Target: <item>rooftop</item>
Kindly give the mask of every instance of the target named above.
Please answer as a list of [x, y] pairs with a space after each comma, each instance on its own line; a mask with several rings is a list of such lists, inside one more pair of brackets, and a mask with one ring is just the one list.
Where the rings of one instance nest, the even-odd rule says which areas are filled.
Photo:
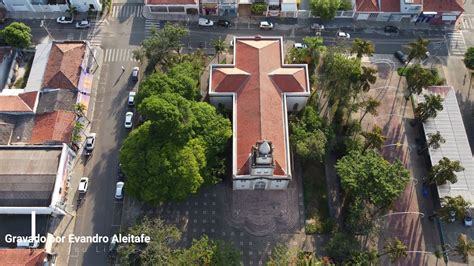
[[302, 65], [283, 65], [282, 38], [268, 37], [250, 38], [241, 37], [235, 39], [234, 65], [214, 65], [212, 69], [211, 92], [218, 93], [235, 93], [234, 120], [234, 130], [233, 135], [237, 143], [234, 149], [236, 165], [235, 174], [240, 175], [249, 175], [249, 155], [257, 141], [270, 140], [275, 148], [274, 152], [275, 168], [274, 175], [290, 175], [286, 171], [289, 165], [289, 158], [287, 158], [288, 139], [286, 137], [287, 128], [286, 113], [286, 107], [282, 96], [286, 93], [298, 92], [303, 93], [308, 91], [307, 76], [307, 68]]
[[[0, 96], [0, 112], [7, 113], [30, 113], [34, 112], [34, 108], [36, 103], [37, 96], [37, 92], [18, 93], [20, 90], [13, 90], [5, 89]], [[15, 91], [11, 93], [9, 91]]]
[[34, 266], [43, 265], [43, 261], [47, 254], [41, 249], [17, 249], [11, 248], [13, 249], [0, 249], [0, 265], [25, 266]]
[[6, 114], [0, 114], [0, 144], [2, 145], [18, 143], [29, 143], [31, 139], [32, 128], [34, 127], [35, 114], [24, 114], [20, 115]]
[[36, 146], [26, 147], [6, 147], [0, 147], [0, 177], [0, 206], [4, 207], [39, 206], [49, 206], [54, 186], [61, 154], [62, 150], [62, 146], [34, 147]]
[[65, 111], [55, 111], [50, 113], [37, 114], [35, 118], [35, 122], [34, 126], [32, 130], [32, 134], [30, 143], [35, 144], [41, 144], [49, 142], [59, 142], [70, 143], [72, 130], [74, 126], [75, 116], [75, 112]]
[[146, 0], [145, 3], [145, 4], [150, 5], [194, 5], [199, 3], [199, 1], [195, 0]]
[[[11, 261], [12, 258], [7, 258], [7, 253], [1, 253], [6, 250], [2, 248], [15, 248], [17, 243], [6, 243], [4, 236], [7, 234], [11, 234], [17, 236], [31, 236], [31, 215], [11, 215], [1, 214], [0, 219], [0, 239], [0, 265], [18, 265], [16, 264], [5, 264], [5, 262]], [[42, 236], [46, 236], [49, 215], [42, 215], [36, 214], [36, 233]], [[22, 250], [35, 251], [39, 249], [13, 249], [16, 250]], [[24, 263], [19, 265], [25, 265]]]
[[464, 1], [462, 0], [423, 0], [423, 11], [426, 12], [443, 12], [456, 11], [460, 11], [460, 12], [464, 11]]
[[356, 10], [359, 12], [400, 12], [400, 1], [398, 0], [356, 0]]
[[75, 105], [77, 97], [77, 93], [73, 91], [69, 90], [53, 89], [55, 90], [45, 90], [41, 91], [39, 98], [38, 105], [36, 112], [39, 114], [48, 113], [61, 110], [64, 111], [68, 111], [73, 112], [75, 109], [74, 105]]
[[[474, 203], [474, 163], [469, 143], [454, 89], [448, 86], [442, 86], [440, 87], [431, 87], [424, 92], [424, 94], [435, 94], [439, 95], [444, 99], [443, 104], [443, 110], [439, 112], [434, 119], [428, 119], [423, 125], [425, 134], [435, 134], [438, 130], [446, 141], [445, 143], [441, 144], [440, 148], [434, 150], [430, 148], [429, 152], [432, 165], [436, 165], [444, 156], [452, 160], [458, 160], [465, 169], [464, 171], [456, 173], [458, 181], [454, 184], [448, 183], [438, 187], [438, 192], [440, 197], [448, 196], [455, 197], [461, 195], [465, 199]], [[422, 94], [418, 99], [419, 103], [425, 101]]]
[[65, 43], [53, 42], [50, 52], [42, 83], [42, 88], [52, 88], [73, 89], [77, 89], [81, 72], [81, 65], [85, 56], [86, 46], [84, 42], [70, 42]]

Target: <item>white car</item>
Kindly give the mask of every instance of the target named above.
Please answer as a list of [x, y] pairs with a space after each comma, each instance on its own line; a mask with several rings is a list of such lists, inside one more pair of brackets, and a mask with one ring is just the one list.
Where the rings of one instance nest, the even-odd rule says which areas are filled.
[[128, 105], [130, 106], [134, 106], [134, 100], [136, 93], [137, 92], [132, 91], [130, 93], [129, 91], [128, 101]]
[[117, 182], [116, 185], [115, 198], [121, 200], [119, 199], [123, 199], [123, 192], [124, 182]]
[[209, 27], [214, 25], [214, 22], [211, 20], [204, 18], [199, 18], [198, 23], [199, 26]]
[[339, 39], [350, 39], [350, 34], [344, 32], [338, 31], [336, 34], [336, 38]]
[[310, 28], [311, 30], [322, 31], [325, 29], [324, 25], [316, 23], [312, 23], [314, 24], [311, 24]]
[[75, 26], [78, 29], [82, 29], [89, 28], [90, 26], [90, 24], [88, 20], [83, 20], [78, 22], [77, 22]]
[[138, 81], [139, 73], [139, 67], [133, 67], [132, 72], [132, 80], [134, 81]]
[[72, 17], [68, 17], [62, 16], [63, 17], [58, 17], [56, 21], [59, 24], [71, 24], [73, 23], [73, 19]]
[[273, 29], [273, 24], [271, 22], [267, 21], [261, 21], [260, 24], [260, 29], [265, 30], [269, 30]]
[[126, 112], [125, 117], [125, 122], [124, 124], [125, 128], [132, 128], [133, 124], [132, 119], [133, 121], [133, 112]]
[[307, 48], [307, 45], [302, 43], [294, 43], [293, 47], [299, 49], [303, 48]]
[[86, 138], [86, 142], [85, 149], [88, 151], [92, 151], [94, 148], [95, 147], [96, 133], [90, 133]]
[[79, 193], [86, 193], [88, 188], [88, 177], [82, 177], [80, 180], [79, 186], [78, 191], [79, 189]]

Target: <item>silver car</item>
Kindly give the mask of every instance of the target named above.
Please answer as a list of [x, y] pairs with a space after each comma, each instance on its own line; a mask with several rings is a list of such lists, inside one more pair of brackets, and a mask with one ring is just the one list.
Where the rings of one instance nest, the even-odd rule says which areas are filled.
[[122, 181], [116, 183], [116, 185], [115, 198], [121, 200], [119, 199], [123, 199], [123, 192], [124, 182], [120, 182]]

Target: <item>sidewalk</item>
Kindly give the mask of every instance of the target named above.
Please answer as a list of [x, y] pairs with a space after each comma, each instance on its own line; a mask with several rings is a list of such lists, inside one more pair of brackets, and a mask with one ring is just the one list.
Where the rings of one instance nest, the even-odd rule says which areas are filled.
[[[70, 181], [69, 188], [71, 192], [66, 203], [66, 211], [72, 215], [67, 214], [67, 215], [57, 217], [53, 220], [51, 222], [50, 228], [54, 228], [53, 235], [56, 236], [65, 236], [66, 241], [61, 243], [53, 243], [53, 251], [57, 256], [55, 261], [56, 265], [68, 265], [68, 263], [71, 245], [67, 240], [69, 235], [74, 233], [76, 218], [76, 203], [77, 197], [76, 193], [80, 178], [83, 176], [85, 164], [82, 154], [82, 148], [77, 151], [76, 160], [74, 164], [73, 175]], [[101, 70], [101, 66], [100, 65], [94, 76], [93, 82], [95, 90], [96, 91], [99, 82]], [[102, 62], [103, 58], [103, 51], [99, 48], [93, 48], [97, 50], [96, 55], [98, 62]], [[87, 110], [87, 116], [91, 122], [93, 118], [93, 103]], [[85, 130], [86, 134], [90, 131], [91, 123]]]
[[70, 15], [66, 12], [41, 12], [21, 11], [11, 11], [7, 12], [7, 18], [22, 19], [55, 19], [62, 16], [68, 16]]

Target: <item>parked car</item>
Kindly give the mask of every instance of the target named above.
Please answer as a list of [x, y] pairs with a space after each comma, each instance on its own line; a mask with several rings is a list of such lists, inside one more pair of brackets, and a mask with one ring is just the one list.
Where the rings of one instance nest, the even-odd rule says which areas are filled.
[[470, 212], [466, 212], [464, 219], [464, 225], [467, 227], [472, 227], [473, 223], [473, 221], [472, 214]]
[[59, 24], [71, 24], [73, 23], [73, 19], [72, 17], [68, 17], [62, 16], [63, 17], [58, 17], [56, 21]]
[[302, 43], [294, 43], [293, 47], [299, 49], [303, 48], [307, 48], [307, 45]]
[[134, 81], [138, 81], [139, 75], [139, 67], [133, 67], [132, 72], [132, 80]]
[[273, 29], [273, 24], [271, 22], [267, 21], [261, 21], [260, 24], [260, 29], [265, 30], [269, 30]]
[[79, 184], [79, 188], [78, 189], [79, 193], [86, 193], [88, 188], [88, 179], [89, 181], [88, 177], [82, 177], [80, 180]]
[[324, 30], [324, 25], [316, 23], [312, 23], [314, 24], [311, 24], [310, 28], [311, 30], [322, 31]]
[[77, 22], [75, 27], [78, 29], [82, 29], [89, 28], [90, 26], [90, 24], [88, 20], [82, 20], [78, 22]]
[[389, 26], [384, 27], [384, 32], [389, 33], [398, 33], [399, 31], [398, 27], [389, 25]]
[[124, 182], [120, 182], [122, 181], [116, 183], [115, 198], [118, 199], [123, 199], [123, 192]]
[[125, 128], [132, 128], [133, 124], [133, 112], [126, 112], [125, 117], [125, 122], [124, 124]]
[[129, 106], [134, 106], [134, 97], [135, 99], [136, 92], [132, 91], [130, 92], [129, 93], [128, 100], [127, 102]]
[[219, 26], [225, 27], [229, 27], [231, 26], [231, 22], [227, 20], [219, 20], [215, 23]]
[[397, 58], [402, 64], [406, 64], [408, 61], [408, 56], [404, 53], [401, 51], [399, 50], [394, 53], [395, 58]]
[[349, 33], [341, 32], [343, 31], [338, 31], [336, 34], [336, 39], [350, 39], [350, 35]]
[[90, 133], [86, 138], [86, 143], [85, 147], [86, 151], [90, 151], [91, 152], [94, 148], [95, 147], [96, 133]]
[[204, 18], [199, 18], [198, 23], [199, 26], [209, 27], [214, 25], [214, 22], [211, 20]]

